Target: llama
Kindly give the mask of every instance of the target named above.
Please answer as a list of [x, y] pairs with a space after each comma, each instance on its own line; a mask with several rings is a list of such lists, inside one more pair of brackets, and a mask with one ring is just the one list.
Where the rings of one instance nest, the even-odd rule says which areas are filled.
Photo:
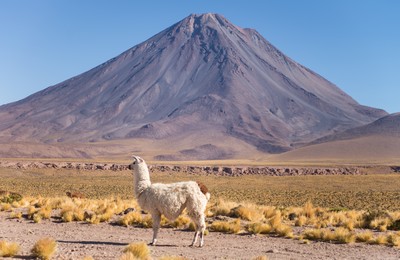
[[205, 186], [200, 183], [192, 181], [167, 184], [158, 183], [152, 184], [150, 178], [148, 167], [145, 161], [141, 158], [133, 155], [134, 161], [128, 168], [134, 171], [134, 188], [136, 198], [141, 208], [151, 214], [153, 222], [153, 238], [150, 245], [156, 245], [158, 232], [160, 227], [161, 215], [163, 215], [171, 221], [175, 220], [182, 212], [186, 208], [191, 219], [195, 224], [196, 228], [193, 240], [190, 246], [194, 246], [200, 236], [199, 247], [204, 246], [204, 232], [206, 227], [205, 222], [205, 211], [207, 203], [210, 198], [210, 194]]

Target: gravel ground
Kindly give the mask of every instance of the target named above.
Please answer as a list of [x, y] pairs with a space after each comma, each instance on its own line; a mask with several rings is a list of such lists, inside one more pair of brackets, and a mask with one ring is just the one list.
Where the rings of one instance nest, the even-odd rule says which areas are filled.
[[[251, 235], [235, 235], [210, 232], [205, 238], [205, 246], [201, 248], [194, 248], [188, 247], [194, 233], [180, 230], [163, 228], [159, 233], [159, 245], [155, 247], [150, 247], [152, 258], [157, 258], [163, 256], [182, 256], [189, 259], [251, 259], [257, 256], [265, 255], [270, 259], [400, 259], [400, 249], [377, 245], [355, 244], [350, 245], [315, 242], [304, 244], [297, 240], [272, 237], [261, 235], [257, 236]], [[8, 219], [9, 213], [0, 212], [0, 240], [5, 240], [9, 242], [17, 242], [21, 247], [20, 253], [13, 259], [29, 259], [30, 251], [36, 241], [45, 237], [51, 237], [57, 241], [58, 248], [54, 259], [82, 259], [86, 256], [91, 256], [95, 259], [118, 259], [122, 254], [123, 249], [130, 243], [137, 242], [150, 241], [152, 234], [152, 230], [139, 228], [118, 226], [107, 223], [102, 223], [95, 225], [77, 222], [67, 223], [61, 223], [56, 220], [44, 220], [40, 223], [34, 223], [28, 220]]]

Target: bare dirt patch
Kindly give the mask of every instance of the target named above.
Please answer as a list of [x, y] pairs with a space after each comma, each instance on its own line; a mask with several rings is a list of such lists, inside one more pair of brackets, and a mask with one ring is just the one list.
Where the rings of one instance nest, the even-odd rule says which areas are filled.
[[[251, 259], [256, 256], [265, 255], [270, 259], [400, 259], [400, 249], [384, 246], [360, 244], [332, 244], [320, 242], [312, 242], [308, 244], [304, 244], [297, 240], [288, 239], [258, 235], [236, 235], [211, 232], [205, 237], [205, 246], [201, 248], [193, 248], [189, 247], [193, 233], [177, 229], [167, 229], [163, 228], [159, 237], [159, 246], [151, 247], [151, 254], [154, 259], [163, 256], [182, 256], [189, 259]], [[86, 256], [91, 256], [95, 259], [118, 259], [122, 254], [122, 250], [130, 243], [137, 242], [150, 241], [152, 234], [151, 229], [116, 226], [108, 223], [103, 223], [92, 225], [82, 222], [62, 223], [52, 220], [45, 220], [40, 223], [34, 223], [28, 220], [9, 219], [7, 213], [0, 212], [0, 240], [14, 241], [21, 245], [21, 251], [14, 259], [28, 258], [30, 251], [36, 241], [44, 237], [53, 237], [57, 242], [58, 248], [54, 259], [82, 259]]]

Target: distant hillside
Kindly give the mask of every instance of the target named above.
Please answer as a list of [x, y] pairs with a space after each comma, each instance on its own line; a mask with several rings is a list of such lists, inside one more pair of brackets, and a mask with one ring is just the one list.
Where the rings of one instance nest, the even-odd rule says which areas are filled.
[[327, 162], [370, 163], [391, 163], [400, 164], [400, 113], [396, 113], [384, 117], [364, 126], [358, 127], [324, 137], [310, 143], [310, 145], [305, 147], [276, 156], [273, 160], [294, 161], [322, 161]]
[[354, 128], [346, 130], [342, 132], [334, 134], [329, 135], [318, 139], [309, 144], [315, 144], [334, 141], [343, 140], [349, 140], [357, 138], [365, 137], [370, 136], [374, 136], [395, 137], [400, 138], [400, 113], [394, 113], [396, 114], [391, 114], [383, 117], [369, 124]]

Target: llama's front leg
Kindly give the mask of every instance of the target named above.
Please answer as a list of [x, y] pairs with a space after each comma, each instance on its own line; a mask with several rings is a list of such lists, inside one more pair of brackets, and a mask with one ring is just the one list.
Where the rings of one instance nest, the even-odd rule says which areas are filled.
[[204, 230], [201, 230], [200, 234], [200, 238], [199, 247], [203, 247], [204, 243]]
[[161, 214], [159, 213], [152, 213], [153, 229], [153, 237], [152, 241], [149, 245], [155, 246], [157, 242], [157, 237], [160, 226], [161, 218]]

